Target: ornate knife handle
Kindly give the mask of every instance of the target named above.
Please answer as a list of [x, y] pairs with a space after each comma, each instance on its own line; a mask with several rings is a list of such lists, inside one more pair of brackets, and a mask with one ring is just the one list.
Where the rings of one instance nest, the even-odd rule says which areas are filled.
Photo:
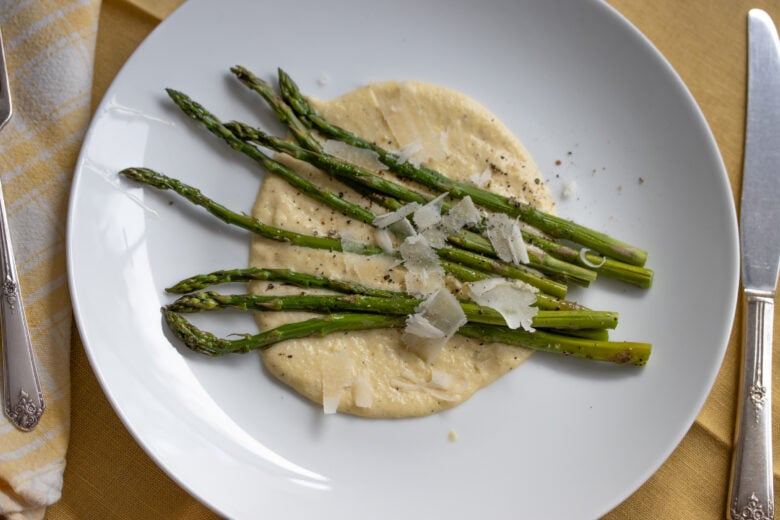
[[2, 294], [0, 294], [0, 323], [2, 327], [3, 373], [5, 403], [4, 408], [5, 414], [15, 426], [25, 431], [30, 431], [37, 425], [44, 410], [44, 403], [36, 367], [16, 269], [4, 201], [0, 186], [0, 275], [2, 275]]
[[771, 380], [773, 333], [774, 295], [745, 291], [744, 346], [744, 356], [737, 419], [729, 495], [728, 516], [729, 520], [766, 520], [774, 518], [773, 488]]

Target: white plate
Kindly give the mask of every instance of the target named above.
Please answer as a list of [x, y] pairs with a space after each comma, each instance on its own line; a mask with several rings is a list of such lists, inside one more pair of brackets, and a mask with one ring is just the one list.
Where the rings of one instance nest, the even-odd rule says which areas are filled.
[[[672, 69], [646, 39], [608, 6], [599, 2], [398, 0], [390, 2], [300, 0], [295, 3], [191, 0], [161, 25], [124, 66], [96, 113], [78, 164], [69, 214], [68, 256], [75, 316], [92, 365], [117, 413], [153, 459], [194, 496], [226, 516], [237, 518], [472, 518], [483, 513], [495, 518], [594, 518], [610, 510], [637, 489], [670, 454], [695, 419], [721, 364], [735, 309], [738, 269], [735, 211], [725, 171], [713, 138], [693, 99]], [[657, 281], [649, 292], [609, 283], [573, 295], [593, 307], [621, 311], [621, 324], [614, 338], [651, 341], [655, 350], [645, 369], [609, 366], [540, 354], [457, 409], [415, 420], [368, 420], [342, 416], [329, 417], [269, 378], [256, 355], [211, 359], [190, 353], [171, 340], [158, 309], [171, 300], [162, 289], [186, 275], [247, 264], [247, 233], [223, 226], [178, 198], [117, 179], [116, 171], [128, 166], [149, 166], [201, 187], [205, 193], [241, 211], [249, 211], [262, 175], [173, 109], [162, 88], [182, 89], [225, 118], [267, 118], [262, 103], [231, 79], [227, 68], [240, 63], [269, 79], [280, 65], [297, 79], [305, 92], [326, 99], [376, 79], [416, 79], [459, 89], [493, 109], [528, 146], [558, 196], [565, 180], [576, 180], [576, 196], [560, 203], [560, 213], [647, 248]], [[216, 331], [252, 331], [253, 324], [238, 316]]]

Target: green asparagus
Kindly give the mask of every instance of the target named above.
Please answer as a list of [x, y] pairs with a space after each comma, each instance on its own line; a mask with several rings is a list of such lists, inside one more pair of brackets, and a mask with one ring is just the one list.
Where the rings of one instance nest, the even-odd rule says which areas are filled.
[[380, 161], [399, 176], [413, 180], [440, 192], [447, 192], [454, 197], [470, 196], [475, 203], [491, 210], [505, 213], [513, 217], [517, 217], [554, 237], [570, 240], [608, 256], [633, 265], [642, 266], [646, 263], [647, 252], [606, 235], [568, 220], [542, 211], [529, 204], [509, 197], [505, 197], [472, 185], [452, 180], [438, 172], [423, 166], [418, 167], [376, 144], [365, 140], [347, 130], [331, 124], [317, 114], [302, 94], [290, 76], [279, 68], [279, 78], [282, 97], [302, 121], [307, 122], [329, 137], [359, 148], [367, 149], [376, 153]]
[[[608, 330], [617, 327], [618, 313], [592, 310], [564, 299], [567, 287], [562, 281], [588, 285], [600, 273], [646, 288], [652, 284], [653, 272], [644, 267], [647, 252], [596, 231], [539, 210], [527, 204], [449, 178], [436, 171], [404, 162], [399, 156], [330, 123], [316, 113], [290, 77], [279, 69], [280, 97], [270, 85], [239, 65], [231, 69], [241, 82], [261, 94], [282, 123], [287, 125], [298, 144], [269, 135], [239, 122], [224, 123], [180, 91], [166, 89], [172, 100], [189, 116], [225, 142], [307, 195], [356, 220], [372, 225], [377, 217], [373, 212], [311, 182], [281, 162], [263, 152], [259, 146], [311, 163], [390, 211], [410, 202], [425, 204], [435, 195], [416, 190], [326, 153], [313, 131], [356, 147], [371, 150], [396, 176], [422, 184], [426, 189], [458, 199], [468, 196], [479, 206], [523, 220], [522, 235], [528, 246], [530, 265], [517, 265], [500, 260], [479, 224], [447, 234], [445, 245], [434, 249], [445, 272], [463, 282], [483, 280], [497, 276], [522, 280], [537, 287], [533, 332], [509, 328], [499, 311], [463, 299], [459, 303], [468, 321], [456, 333], [486, 343], [498, 343], [606, 362], [645, 365], [652, 349], [649, 343], [608, 341]], [[180, 281], [165, 291], [184, 295], [161, 310], [170, 329], [190, 349], [211, 356], [259, 350], [290, 339], [324, 336], [338, 332], [403, 328], [424, 300], [410, 294], [283, 269], [248, 268], [217, 271]], [[119, 174], [161, 190], [171, 190], [225, 222], [272, 240], [310, 248], [344, 252], [344, 242], [338, 238], [308, 235], [269, 226], [254, 218], [234, 212], [203, 195], [198, 189], [147, 168], [127, 168]], [[230, 339], [220, 338], [191, 324], [182, 314], [222, 309], [237, 309], [243, 311], [307, 311], [323, 315], [253, 334], [240, 334]], [[224, 294], [202, 290], [216, 284], [252, 281], [287, 284], [306, 289], [326, 289], [337, 294], [310, 293], [276, 294], [271, 291], [265, 294]], [[374, 244], [350, 243], [349, 251], [364, 255], [388, 254]], [[580, 250], [557, 239], [579, 244]], [[450, 207], [444, 201], [442, 214]]]
[[[423, 300], [411, 296], [398, 293], [391, 297], [362, 295], [363, 294], [333, 295], [305, 294], [283, 295], [225, 294], [210, 291], [184, 295], [169, 305], [168, 309], [180, 313], [187, 313], [229, 308], [245, 311], [307, 311], [323, 313], [344, 312], [362, 312], [378, 314], [407, 315], [414, 314]], [[570, 330], [581, 329], [614, 329], [618, 322], [618, 313], [606, 311], [582, 310], [565, 311], [561, 310], [538, 310], [532, 321], [532, 327]], [[460, 303], [468, 322], [497, 325], [507, 325], [503, 317], [497, 310], [467, 301], [461, 301]]]
[[[172, 331], [191, 350], [212, 356], [261, 350], [283, 341], [308, 337], [320, 337], [337, 332], [363, 330], [401, 328], [406, 324], [406, 316], [357, 313], [336, 313], [284, 325], [252, 335], [241, 335], [240, 339], [224, 339], [199, 329], [180, 314], [168, 309], [162, 309], [165, 319]], [[600, 341], [540, 331], [531, 332], [492, 325], [467, 324], [458, 329], [458, 334], [480, 340], [484, 343], [499, 343], [580, 358], [623, 364], [644, 365], [648, 360], [652, 347], [648, 343]]]

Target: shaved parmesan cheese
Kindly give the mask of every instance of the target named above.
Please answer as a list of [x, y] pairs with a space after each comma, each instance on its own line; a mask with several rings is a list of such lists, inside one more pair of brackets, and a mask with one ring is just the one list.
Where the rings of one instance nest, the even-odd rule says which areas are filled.
[[420, 232], [432, 248], [440, 248], [445, 246], [448, 235], [455, 233], [467, 225], [479, 222], [481, 215], [479, 211], [468, 196], [458, 202], [450, 208], [448, 212], [442, 215], [441, 210], [443, 199], [449, 194], [445, 193], [434, 199], [414, 213], [413, 218]]
[[421, 143], [417, 140], [408, 143], [403, 146], [398, 152], [398, 158], [400, 162], [409, 162], [416, 167], [420, 165], [420, 160], [416, 156], [421, 152], [423, 148]]
[[492, 173], [490, 167], [488, 167], [480, 173], [480, 172], [475, 173], [467, 178], [478, 187], [483, 188], [487, 186], [491, 179]]
[[411, 237], [407, 237], [398, 249], [406, 267], [405, 279], [406, 291], [412, 294], [421, 295], [432, 293], [444, 285], [444, 270], [440, 264], [436, 252], [432, 249], [423, 235], [416, 235]]
[[407, 270], [404, 274], [404, 284], [406, 292], [413, 295], [420, 296], [428, 295], [445, 286], [445, 279], [443, 271], [432, 271], [421, 269], [411, 270]]
[[379, 215], [374, 219], [373, 223], [374, 227], [385, 228], [404, 219], [422, 207], [418, 202], [411, 202], [394, 211]]
[[447, 197], [448, 193], [443, 193], [430, 201], [415, 211], [413, 215], [413, 220], [419, 232], [437, 225], [442, 219], [441, 210], [444, 199]]
[[407, 268], [419, 268], [431, 270], [441, 270], [438, 257], [435, 251], [431, 247], [423, 235], [414, 235], [416, 236], [407, 237], [399, 247], [399, 251]]
[[600, 263], [594, 263], [587, 259], [586, 254], [593, 251], [587, 248], [581, 248], [579, 252], [579, 257], [581, 262], [585, 265], [592, 268], [596, 269], [602, 267], [606, 263], [607, 259], [606, 257], [602, 257]]
[[338, 410], [338, 406], [340, 402], [340, 392], [338, 393], [333, 393], [323, 394], [323, 399], [322, 403], [323, 407], [323, 414], [329, 415], [336, 414]]
[[365, 245], [361, 242], [353, 239], [348, 236], [343, 235], [340, 240], [343, 253], [344, 252], [361, 253]]
[[381, 171], [387, 169], [385, 165], [379, 161], [377, 152], [362, 148], [358, 148], [337, 140], [327, 139], [323, 144], [323, 151], [328, 154], [366, 169], [376, 171]]
[[441, 225], [444, 230], [451, 233], [456, 232], [465, 226], [478, 223], [481, 218], [481, 214], [469, 196], [466, 196], [451, 207], [447, 213], [442, 216]]
[[402, 340], [406, 345], [428, 362], [432, 363], [448, 339], [452, 337], [462, 325], [466, 323], [467, 319], [457, 299], [447, 289], [439, 289], [423, 301], [416, 310], [416, 314], [409, 316]]
[[354, 401], [356, 406], [362, 408], [370, 408], [373, 403], [373, 396], [374, 392], [370, 381], [366, 375], [362, 374], [356, 377], [352, 385], [353, 395]]
[[471, 283], [466, 284], [472, 300], [477, 304], [494, 309], [501, 314], [509, 328], [514, 329], [521, 327], [526, 331], [533, 332], [532, 322], [538, 311], [537, 307], [532, 306], [536, 301], [535, 292], [505, 279], [499, 278], [493, 278]]
[[448, 390], [452, 388], [454, 379], [452, 375], [445, 371], [433, 368], [431, 370], [431, 376], [430, 385], [435, 388], [438, 388], [444, 390]]
[[400, 220], [389, 225], [387, 229], [388, 229], [398, 236], [404, 238], [415, 236], [417, 233], [412, 224], [408, 219], [404, 218], [405, 219]]
[[449, 130], [441, 131], [439, 135], [439, 145], [442, 151], [445, 156], [450, 154], [451, 152], [449, 148]]
[[562, 192], [561, 191], [561, 195], [563, 199], [568, 199], [572, 197], [575, 193], [577, 188], [576, 181], [572, 179], [568, 179], [564, 181]]
[[507, 278], [497, 277], [493, 277], [477, 281], [467, 282], [464, 286], [467, 291], [469, 296], [472, 300], [493, 289], [499, 285], [507, 282]]
[[430, 246], [435, 249], [443, 247], [446, 245], [447, 233], [440, 226], [436, 226], [431, 228], [424, 230], [421, 234], [426, 240]]
[[418, 377], [408, 369], [404, 370], [399, 379], [393, 380], [393, 384], [400, 389], [407, 391], [415, 391], [425, 393], [439, 400], [446, 401], [455, 401], [459, 398], [458, 394], [463, 388], [456, 388], [452, 376], [445, 372], [432, 368], [430, 379], [428, 380]]
[[390, 232], [386, 229], [382, 228], [383, 229], [377, 228], [374, 234], [377, 245], [379, 245], [386, 254], [392, 254], [395, 250]]
[[496, 276], [477, 281], [467, 282], [464, 286], [470, 296], [471, 297], [492, 289], [501, 284], [509, 284], [514, 286], [521, 290], [533, 293], [538, 293], [539, 289], [527, 283], [517, 279], [510, 279]]
[[338, 410], [343, 390], [353, 384], [353, 377], [354, 365], [348, 354], [344, 351], [339, 351], [330, 354], [324, 359], [321, 367], [322, 373], [322, 391], [323, 395], [322, 399], [323, 411], [326, 414], [335, 414]]
[[328, 72], [322, 72], [318, 78], [317, 80], [317, 84], [322, 87], [322, 86], [326, 86], [330, 81], [330, 76], [326, 73]]
[[523, 264], [527, 264], [529, 261], [528, 253], [519, 228], [517, 222], [504, 213], [490, 213], [487, 219], [487, 228], [486, 233], [496, 253], [501, 260], [518, 265]]
[[420, 338], [437, 339], [445, 337], [445, 333], [434, 325], [424, 316], [418, 313], [409, 316], [406, 322], [405, 332], [412, 335]]

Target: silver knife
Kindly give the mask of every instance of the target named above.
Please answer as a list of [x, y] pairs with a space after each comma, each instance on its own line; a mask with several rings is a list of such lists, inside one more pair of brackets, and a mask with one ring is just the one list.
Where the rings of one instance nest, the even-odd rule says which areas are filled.
[[742, 253], [742, 273], [744, 309], [744, 352], [729, 494], [728, 517], [733, 520], [774, 518], [774, 496], [773, 489], [771, 380], [774, 303], [780, 263], [780, 44], [774, 23], [767, 13], [753, 8], [748, 15], [748, 100], [741, 202], [740, 233]]

